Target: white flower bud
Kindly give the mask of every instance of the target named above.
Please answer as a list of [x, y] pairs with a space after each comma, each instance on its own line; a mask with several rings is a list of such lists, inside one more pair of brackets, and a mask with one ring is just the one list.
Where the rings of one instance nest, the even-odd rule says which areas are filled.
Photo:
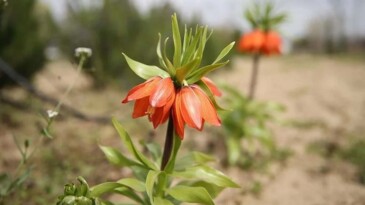
[[58, 115], [59, 113], [55, 111], [51, 110], [47, 110], [47, 114], [49, 118], [52, 118]]
[[90, 58], [92, 54], [92, 50], [90, 48], [82, 47], [78, 47], [80, 48], [76, 48], [75, 51], [75, 55], [76, 57], [80, 57], [84, 55], [88, 58], [89, 56]]

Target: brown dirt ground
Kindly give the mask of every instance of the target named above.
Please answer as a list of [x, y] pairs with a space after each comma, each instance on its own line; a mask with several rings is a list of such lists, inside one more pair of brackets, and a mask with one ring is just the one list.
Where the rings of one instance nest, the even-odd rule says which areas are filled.
[[[286, 111], [281, 118], [300, 120], [317, 123], [326, 126], [316, 126], [306, 129], [302, 129], [286, 126], [274, 126], [276, 139], [280, 146], [290, 148], [294, 153], [285, 164], [273, 164], [267, 173], [262, 175], [243, 171], [237, 168], [231, 168], [222, 171], [237, 181], [244, 188], [225, 190], [216, 201], [216, 204], [235, 205], [247, 204], [256, 205], [365, 205], [365, 187], [357, 183], [354, 179], [354, 168], [349, 164], [334, 160], [325, 159], [318, 155], [308, 152], [308, 145], [319, 140], [326, 140], [339, 142], [346, 141], [349, 135], [365, 130], [364, 122], [365, 114], [365, 60], [339, 58], [308, 56], [273, 57], [267, 58], [261, 60], [260, 74], [257, 90], [257, 99], [278, 102], [286, 105]], [[47, 143], [56, 145], [51, 152], [59, 154], [62, 159], [79, 160], [86, 156], [85, 163], [92, 165], [104, 160], [96, 145], [97, 143], [113, 145], [120, 142], [116, 137], [114, 129], [110, 126], [102, 126], [92, 123], [71, 119], [58, 121], [54, 129], [56, 138]], [[127, 127], [131, 127], [129, 131], [135, 133], [141, 133], [140, 127], [146, 125], [145, 120], [139, 120], [131, 126], [126, 117], [130, 115], [130, 107], [120, 108], [119, 102], [122, 95], [119, 90], [107, 89], [95, 92], [90, 90], [90, 79], [83, 76], [66, 102], [81, 110], [95, 115], [104, 114], [120, 117]], [[34, 114], [24, 113], [12, 116], [15, 126], [6, 124], [0, 125], [0, 171], [13, 169], [19, 157], [11, 140], [11, 135], [19, 133], [35, 133], [34, 123], [25, 123], [34, 120]], [[60, 96], [66, 85], [75, 74], [69, 63], [62, 62], [50, 63], [47, 69], [35, 79], [35, 83], [40, 90], [54, 97]], [[237, 58], [233, 60], [231, 72], [223, 69], [210, 77], [214, 79], [238, 88], [243, 92], [247, 91], [251, 64], [250, 58]], [[90, 184], [120, 177], [120, 170], [108, 168], [108, 163], [97, 165], [98, 172], [91, 169], [87, 172], [95, 178]], [[247, 193], [253, 178], [257, 179], [264, 185], [259, 195]], [[15, 99], [28, 98], [22, 91], [15, 89], [5, 92]], [[78, 169], [68, 173], [64, 173], [66, 180], [73, 180], [78, 174]], [[70, 157], [74, 151], [80, 150], [79, 143], [85, 147], [75, 159]], [[71, 144], [69, 140], [81, 136], [78, 143]], [[45, 174], [42, 170], [38, 170], [40, 175]], [[36, 109], [43, 106], [37, 104]], [[195, 140], [200, 143], [199, 139]]]

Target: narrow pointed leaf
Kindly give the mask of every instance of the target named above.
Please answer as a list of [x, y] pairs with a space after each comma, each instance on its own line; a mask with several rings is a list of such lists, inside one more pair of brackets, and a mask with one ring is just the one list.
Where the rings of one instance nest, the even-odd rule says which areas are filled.
[[239, 185], [234, 182], [229, 178], [221, 172], [210, 167], [205, 165], [201, 165], [197, 166], [188, 168], [184, 171], [178, 172], [174, 172], [172, 175], [176, 177], [180, 177], [186, 179], [192, 179], [201, 180], [209, 183], [214, 184], [217, 186], [224, 187], [231, 187], [236, 188], [240, 187]]
[[198, 81], [204, 76], [210, 72], [216, 69], [225, 65], [229, 62], [229, 60], [227, 61], [222, 63], [218, 63], [206, 66], [198, 69], [194, 72], [189, 75], [187, 79], [187, 82], [190, 84], [192, 84]]
[[157, 55], [159, 59], [160, 64], [166, 71], [168, 68], [165, 63], [162, 56], [161, 47], [161, 35], [159, 32], [159, 38], [156, 50]]
[[166, 191], [169, 195], [178, 200], [182, 202], [197, 203], [208, 205], [214, 205], [214, 203], [211, 197], [205, 188], [201, 187], [196, 187], [184, 186], [180, 185], [174, 187], [167, 190]]
[[109, 193], [115, 191], [113, 190], [119, 187], [123, 187], [124, 185], [121, 184], [116, 182], [106, 182], [95, 186], [91, 188], [90, 189], [90, 196], [93, 197], [98, 197], [105, 193]]
[[118, 121], [117, 119], [113, 118], [112, 120], [113, 124], [117, 131], [124, 144], [131, 154], [133, 154], [134, 157], [149, 169], [158, 170], [158, 169], [155, 164], [154, 164], [146, 157], [140, 152], [137, 150], [132, 141], [129, 135]]
[[181, 65], [181, 37], [178, 23], [176, 14], [175, 13], [172, 17], [172, 30], [173, 34], [174, 50], [174, 60], [173, 58], [174, 66], [176, 67], [180, 67]]
[[126, 186], [138, 192], [142, 192], [146, 191], [145, 184], [142, 182], [134, 178], [124, 178], [122, 179], [117, 181], [117, 182]]
[[[154, 185], [158, 177], [158, 176], [160, 173], [161, 172], [157, 171], [150, 170], [147, 175], [146, 182], [146, 186], [145, 184], [147, 194], [149, 198], [151, 203], [153, 204], [151, 205], [154, 205], [153, 200], [154, 196], [153, 195]], [[156, 205], [158, 205], [157, 203]]]
[[186, 168], [186, 167], [190, 167], [202, 164], [206, 164], [206, 163], [215, 161], [215, 158], [200, 152], [191, 152], [186, 155], [176, 160], [175, 170], [182, 170]]
[[111, 147], [104, 146], [100, 146], [100, 148], [104, 153], [109, 162], [115, 165], [123, 167], [126, 166], [142, 166], [142, 165], [126, 157], [120, 152], [116, 149]]
[[165, 199], [159, 197], [155, 197], [154, 199], [154, 203], [157, 205], [175, 205], [173, 203]]
[[123, 53], [124, 56], [130, 68], [140, 77], [147, 80], [155, 76], [159, 76], [163, 78], [167, 77], [170, 75], [165, 71], [156, 66], [147, 65], [134, 60], [130, 58], [125, 54]]
[[[139, 202], [136, 204], [145, 204], [145, 203], [141, 198], [140, 196], [136, 194], [133, 190], [127, 187], [126, 187], [122, 186], [124, 187], [119, 187], [114, 189], [114, 192], [127, 197], [130, 199], [135, 200], [133, 201]], [[130, 205], [132, 205], [131, 203]]]
[[166, 38], [164, 42], [164, 46], [162, 56], [165, 63], [171, 76], [174, 76], [176, 72], [175, 69], [174, 65], [171, 62], [168, 58], [166, 52], [167, 43], [169, 38]]
[[231, 42], [230, 44], [223, 49], [216, 59], [212, 64], [216, 64], [218, 62], [228, 54], [235, 44], [235, 42]]

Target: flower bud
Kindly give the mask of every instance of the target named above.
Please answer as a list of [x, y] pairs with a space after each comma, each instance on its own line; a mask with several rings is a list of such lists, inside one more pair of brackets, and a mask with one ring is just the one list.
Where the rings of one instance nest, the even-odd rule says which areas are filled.
[[76, 48], [75, 51], [75, 56], [78, 57], [83, 57], [81, 56], [87, 57], [85, 58], [91, 57], [92, 53], [92, 50], [90, 48], [82, 47], [78, 47], [80, 48]]

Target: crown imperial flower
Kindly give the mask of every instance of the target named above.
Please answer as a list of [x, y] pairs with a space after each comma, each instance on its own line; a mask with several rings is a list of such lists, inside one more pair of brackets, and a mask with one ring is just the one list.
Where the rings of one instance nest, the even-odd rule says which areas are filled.
[[174, 48], [174, 55], [172, 60], [168, 59], [164, 49], [161, 49], [161, 38], [157, 46], [157, 53], [160, 63], [160, 67], [147, 65], [141, 63], [133, 60], [124, 54], [128, 64], [135, 73], [147, 81], [134, 87], [128, 92], [126, 97], [121, 101], [124, 103], [135, 101], [132, 117], [135, 118], [147, 116], [155, 128], [167, 121], [170, 117], [173, 122], [175, 132], [182, 140], [184, 137], [184, 127], [187, 125], [200, 131], [203, 129], [205, 121], [215, 126], [220, 126], [221, 122], [216, 111], [218, 107], [213, 96], [221, 96], [222, 94], [210, 78], [205, 77], [206, 74], [228, 63], [230, 61], [220, 62], [231, 49], [234, 45], [234, 41], [224, 48], [212, 64], [200, 67], [203, 56], [205, 45], [210, 35], [208, 31], [207, 27], [198, 27], [194, 35], [191, 29], [185, 28], [184, 37], [182, 42], [176, 15], [172, 15], [172, 24]]

